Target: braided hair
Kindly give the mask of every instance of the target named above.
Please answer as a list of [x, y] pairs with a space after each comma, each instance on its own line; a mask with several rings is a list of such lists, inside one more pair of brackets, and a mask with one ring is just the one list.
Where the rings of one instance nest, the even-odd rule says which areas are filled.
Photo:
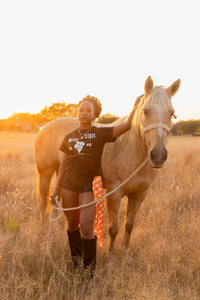
[[95, 119], [98, 118], [102, 110], [102, 106], [101, 103], [98, 98], [97, 98], [93, 96], [88, 95], [85, 97], [81, 100], [80, 100], [78, 104], [78, 109], [80, 105], [85, 101], [87, 101], [93, 104], [94, 109], [94, 113]]

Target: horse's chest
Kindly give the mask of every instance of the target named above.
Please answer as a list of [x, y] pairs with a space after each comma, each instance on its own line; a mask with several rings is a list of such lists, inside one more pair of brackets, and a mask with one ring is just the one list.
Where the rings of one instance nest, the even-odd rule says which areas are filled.
[[[156, 174], [155, 170], [149, 171], [151, 172], [145, 171], [147, 172], [140, 172], [132, 177], [122, 188], [122, 190], [123, 194], [136, 193], [134, 192], [141, 193], [143, 192], [149, 188]], [[125, 180], [127, 179], [122, 179], [122, 183]]]

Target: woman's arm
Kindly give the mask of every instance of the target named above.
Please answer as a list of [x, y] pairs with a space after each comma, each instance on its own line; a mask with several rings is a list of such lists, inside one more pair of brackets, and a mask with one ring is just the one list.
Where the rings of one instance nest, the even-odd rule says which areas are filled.
[[132, 120], [136, 110], [139, 102], [141, 98], [141, 96], [137, 98], [135, 102], [133, 110], [132, 110], [127, 119], [124, 123], [121, 124], [114, 127], [113, 130], [113, 138], [117, 138], [118, 137], [122, 134], [129, 130], [131, 127]]

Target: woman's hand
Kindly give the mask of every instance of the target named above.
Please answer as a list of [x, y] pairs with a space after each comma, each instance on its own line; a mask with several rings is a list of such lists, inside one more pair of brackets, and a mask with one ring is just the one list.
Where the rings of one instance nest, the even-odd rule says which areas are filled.
[[129, 130], [130, 130], [132, 122], [132, 120], [134, 116], [136, 110], [141, 99], [142, 99], [143, 95], [142, 95], [138, 97], [135, 102], [133, 110], [131, 112], [125, 122], [121, 124], [114, 127], [113, 130], [113, 138], [117, 138], [118, 137], [122, 134]]
[[60, 200], [61, 193], [61, 189], [59, 187], [55, 187], [54, 192], [51, 194], [50, 199], [50, 203], [55, 206], [57, 206], [57, 204]]

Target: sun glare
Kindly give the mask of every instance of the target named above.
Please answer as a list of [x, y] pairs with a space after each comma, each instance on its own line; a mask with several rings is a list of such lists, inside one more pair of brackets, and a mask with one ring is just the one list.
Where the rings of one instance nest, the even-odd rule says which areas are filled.
[[0, 119], [6, 119], [10, 117], [15, 113], [31, 113], [29, 114], [39, 113], [41, 109], [41, 108], [36, 109], [34, 106], [32, 107], [29, 106], [28, 108], [23, 105], [19, 106], [20, 105], [16, 106], [8, 107], [10, 106], [4, 107], [3, 108], [0, 112]]
[[10, 112], [5, 111], [7, 112], [4, 111], [0, 111], [0, 119], [6, 119], [8, 118], [13, 114]]

